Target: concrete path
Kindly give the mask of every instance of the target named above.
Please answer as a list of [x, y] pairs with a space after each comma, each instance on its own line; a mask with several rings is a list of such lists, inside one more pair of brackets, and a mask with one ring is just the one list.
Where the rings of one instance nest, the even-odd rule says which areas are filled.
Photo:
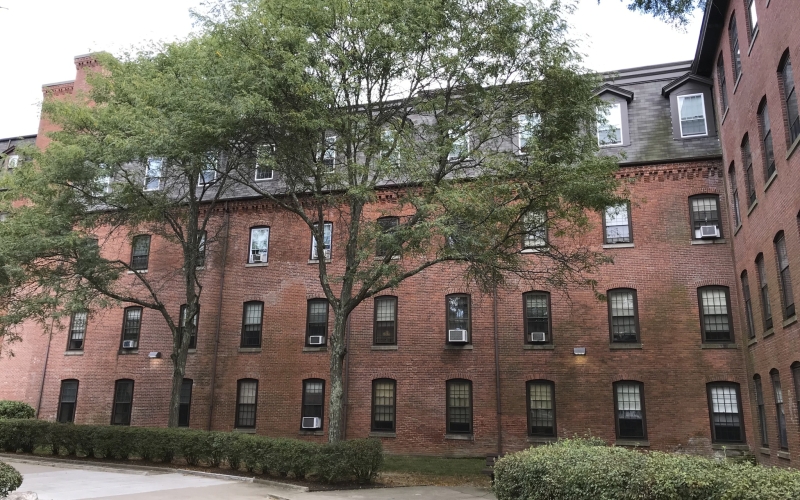
[[325, 492], [305, 492], [286, 489], [275, 486], [237, 480], [228, 477], [198, 476], [165, 470], [149, 471], [130, 469], [101, 467], [90, 465], [68, 465], [44, 462], [20, 462], [3, 457], [3, 461], [7, 462], [23, 474], [23, 483], [17, 492], [35, 492], [40, 500], [76, 500], [112, 498], [116, 500], [174, 500], [181, 499], [204, 500], [218, 499], [231, 500], [334, 500], [338, 499], [365, 500], [462, 500], [495, 499], [494, 495], [488, 491], [470, 487], [422, 487], [382, 488]]

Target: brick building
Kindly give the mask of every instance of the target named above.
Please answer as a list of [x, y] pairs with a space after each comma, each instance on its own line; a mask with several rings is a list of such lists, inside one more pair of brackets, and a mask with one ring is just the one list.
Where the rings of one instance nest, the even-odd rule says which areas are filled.
[[797, 29], [800, 19], [797, 2], [760, 0], [714, 0], [708, 2], [693, 68], [695, 74], [713, 79], [715, 88], [714, 101], [720, 121], [720, 136], [728, 192], [733, 196], [729, 209], [737, 282], [737, 294], [745, 306], [738, 311], [746, 345], [744, 354], [750, 387], [749, 398], [754, 409], [752, 438], [757, 444], [759, 461], [776, 465], [797, 465], [797, 453], [800, 448], [800, 419], [797, 414], [800, 401], [800, 350], [797, 343], [800, 330], [795, 311], [796, 286], [789, 271], [800, 269], [800, 236], [798, 232], [800, 201], [800, 124], [796, 89], [800, 87], [800, 33]]
[[[609, 302], [600, 302], [590, 289], [572, 289], [567, 293], [514, 286], [486, 296], [463, 284], [458, 265], [434, 267], [402, 283], [396, 290], [359, 305], [350, 318], [346, 371], [346, 437], [380, 437], [389, 452], [465, 456], [515, 450], [560, 437], [589, 434], [620, 444], [706, 454], [722, 448], [747, 450], [755, 444], [747, 377], [742, 355], [747, 339], [731, 246], [733, 236], [710, 79], [690, 73], [690, 62], [621, 70], [598, 89], [598, 95], [612, 104], [607, 118], [614, 127], [599, 130], [603, 154], [626, 153], [618, 173], [631, 193], [631, 205], [591, 215], [594, 227], [584, 242], [614, 258], [593, 277]], [[311, 237], [304, 223], [263, 200], [233, 197], [220, 207], [213, 223], [227, 241], [208, 253], [202, 277], [204, 288], [195, 347], [189, 355], [183, 420], [189, 427], [325, 440], [328, 355], [324, 337], [327, 326], [315, 262], [309, 259]], [[171, 373], [169, 361], [154, 354], [170, 352], [171, 339], [161, 318], [148, 310], [120, 307], [73, 318], [71, 324], [47, 337], [28, 327], [23, 342], [11, 346], [16, 356], [0, 361], [0, 398], [29, 401], [43, 419], [102, 424], [166, 425]], [[152, 275], [174, 267], [173, 258], [157, 238], [145, 240], [103, 242], [103, 252], [133, 259]], [[68, 95], [84, 84], [90, 56], [76, 57], [77, 81], [45, 86], [46, 91]], [[448, 330], [468, 330], [467, 343], [448, 342]], [[331, 264], [335, 269], [342, 244], [333, 230]], [[321, 418], [319, 429], [301, 430], [302, 417]], [[37, 145], [45, 146], [48, 124], [42, 123]], [[182, 304], [176, 292], [173, 309]], [[376, 218], [383, 205], [372, 207]], [[524, 258], [537, 259], [535, 249]]]

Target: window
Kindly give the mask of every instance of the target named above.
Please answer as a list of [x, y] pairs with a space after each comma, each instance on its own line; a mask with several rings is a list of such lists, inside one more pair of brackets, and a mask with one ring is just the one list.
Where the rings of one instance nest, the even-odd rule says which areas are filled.
[[[197, 345], [197, 328], [199, 313], [199, 305], [198, 303], [196, 314], [194, 315], [192, 323], [194, 327], [189, 338], [189, 349], [196, 349]], [[185, 330], [187, 318], [187, 305], [185, 304], [180, 306], [180, 310], [179, 327], [178, 325], [179, 333], [182, 339]]]
[[381, 233], [377, 237], [376, 252], [376, 256], [383, 257], [390, 253], [392, 250], [391, 240], [393, 235], [394, 230], [399, 224], [399, 217], [381, 217], [377, 221]]
[[322, 163], [324, 167], [324, 171], [329, 173], [335, 171], [336, 165], [336, 143], [337, 137], [333, 136], [325, 138], [325, 149], [323, 153], [322, 159]]
[[547, 248], [548, 243], [547, 220], [546, 214], [541, 212], [529, 212], [524, 215], [523, 220], [524, 229], [522, 245], [524, 250]]
[[391, 345], [396, 343], [397, 323], [396, 319], [397, 315], [397, 298], [389, 296], [375, 297], [374, 304], [374, 344], [386, 344]]
[[622, 204], [612, 207], [608, 207], [605, 211], [603, 222], [604, 230], [604, 243], [608, 244], [625, 243], [632, 243], [631, 221], [629, 215], [629, 204]]
[[769, 298], [763, 254], [758, 254], [755, 262], [757, 268], [759, 285], [761, 292], [762, 313], [765, 331], [773, 328], [773, 322], [770, 302]]
[[754, 377], [754, 388], [756, 397], [758, 417], [759, 429], [761, 440], [761, 445], [764, 447], [769, 447], [767, 427], [762, 385], [761, 378], [757, 373]]
[[795, 361], [791, 366], [792, 375], [794, 384], [795, 397], [795, 401], [798, 408], [797, 408], [800, 413], [800, 362]]
[[150, 235], [140, 235], [133, 238], [132, 246], [131, 269], [135, 271], [144, 271], [148, 270], [149, 260], [150, 243], [151, 239]]
[[206, 253], [206, 249], [207, 231], [200, 231], [198, 241], [198, 253], [196, 265], [197, 268], [203, 268], [205, 265]]
[[736, 22], [735, 17], [732, 16], [729, 26], [729, 38], [731, 49], [734, 82], [737, 82], [741, 74], [741, 57]]
[[549, 315], [550, 297], [548, 292], [530, 292], [523, 295], [524, 309], [525, 333], [525, 342], [531, 344], [551, 343], [550, 313]]
[[779, 72], [780, 72], [784, 103], [787, 115], [788, 127], [788, 144], [790, 145], [794, 143], [800, 135], [800, 113], [798, 110], [798, 101], [794, 81], [791, 63], [789, 56], [788, 49]]
[[395, 432], [396, 428], [395, 418], [396, 414], [396, 381], [389, 379], [379, 379], [373, 381], [372, 408], [372, 424], [371, 429], [375, 431]]
[[707, 226], [711, 226], [716, 227], [719, 233], [719, 237], [722, 237], [722, 229], [720, 224], [719, 203], [719, 197], [716, 195], [700, 195], [690, 197], [690, 210], [692, 226], [692, 239], [701, 239], [704, 234], [702, 227]]
[[747, 17], [749, 32], [749, 38], [751, 41], [754, 37], [758, 29], [758, 19], [756, 7], [756, 0], [746, 0], [748, 5], [747, 13]]
[[602, 112], [602, 119], [598, 121], [597, 128], [598, 144], [601, 146], [617, 146], [623, 144], [622, 127], [622, 122], [621, 103], [611, 103], [609, 107]]
[[164, 158], [148, 158], [146, 166], [144, 184], [144, 190], [147, 191], [159, 190], [161, 186], [161, 179], [164, 163]]
[[322, 429], [322, 423], [324, 419], [324, 389], [325, 381], [320, 379], [309, 379], [303, 381], [302, 416], [303, 419], [310, 418], [319, 418], [317, 427], [309, 427], [306, 421], [301, 424], [301, 428], [306, 429]]
[[273, 169], [272, 169], [269, 161], [273, 159], [275, 151], [275, 144], [267, 144], [257, 148], [257, 155], [255, 173], [255, 181], [272, 180], [274, 175]]
[[241, 338], [241, 347], [245, 348], [252, 347], [256, 348], [261, 346], [263, 308], [263, 302], [254, 301], [244, 303], [243, 314], [243, 320]]
[[380, 158], [385, 159], [391, 166], [398, 166], [400, 161], [400, 147], [399, 136], [396, 130], [392, 129], [385, 129], [382, 131], [381, 142]]
[[69, 331], [69, 337], [67, 350], [74, 351], [83, 350], [86, 330], [88, 313], [85, 311], [72, 313]]
[[[327, 222], [323, 224], [323, 250], [325, 259], [328, 260], [331, 258], [332, 239], [332, 223]], [[318, 260], [318, 252], [316, 239], [312, 233], [311, 248], [311, 260]], [[318, 224], [314, 224], [315, 231], [318, 231]]]
[[541, 121], [539, 115], [526, 115], [518, 115], [517, 119], [518, 123], [518, 147], [521, 152], [525, 149], [527, 144], [533, 136], [534, 131], [536, 127]]
[[703, 94], [693, 94], [677, 97], [680, 122], [681, 137], [686, 137], [703, 136], [708, 135]]
[[138, 342], [140, 334], [142, 315], [142, 308], [137, 306], [133, 307], [129, 307], [124, 310], [124, 316], [122, 336], [122, 349], [134, 349], [138, 347]]
[[769, 181], [770, 177], [775, 173], [776, 169], [775, 159], [767, 103], [766, 99], [763, 99], [758, 111], [759, 124], [762, 138], [764, 161], [765, 168], [764, 173], [765, 182]]
[[795, 310], [791, 277], [789, 269], [789, 264], [784, 234], [782, 230], [776, 236], [774, 241], [776, 254], [776, 260], [778, 271], [782, 306], [784, 319], [787, 319], [795, 315]]
[[542, 380], [527, 381], [528, 424], [528, 434], [531, 436], [556, 437], [555, 412], [554, 385], [553, 381]]
[[709, 383], [707, 387], [712, 431], [712, 442], [717, 443], [734, 442], [732, 443], [744, 442], [743, 422], [741, 417], [742, 413], [739, 395], [739, 385], [732, 383]]
[[743, 165], [745, 165], [745, 176], [747, 193], [748, 207], [752, 206], [757, 199], [754, 179], [752, 157], [749, 142], [749, 138], [746, 133], [741, 145], [741, 149]]
[[112, 191], [112, 177], [107, 175], [106, 176], [102, 176], [97, 179], [97, 182], [99, 186], [100, 190], [93, 193], [94, 197], [99, 197], [105, 194], [110, 194]]
[[18, 167], [19, 159], [19, 155], [11, 155], [8, 157], [7, 168], [9, 172], [10, 172], [17, 168]]
[[646, 431], [643, 386], [642, 382], [630, 381], [622, 381], [614, 383], [614, 393], [616, 413], [616, 423], [617, 439], [635, 439], [637, 438], [646, 439]]
[[204, 168], [200, 173], [198, 179], [198, 186], [202, 186], [210, 184], [216, 181], [219, 161], [218, 157], [210, 152], [206, 157]]
[[268, 258], [269, 236], [270, 228], [268, 227], [254, 227], [250, 229], [250, 238], [248, 263], [268, 263]]
[[736, 179], [735, 171], [735, 167], [733, 163], [731, 163], [728, 174], [729, 176], [729, 181], [731, 192], [731, 198], [733, 207], [734, 227], [737, 227], [741, 225], [741, 220], [739, 200], [738, 193], [738, 185]]
[[702, 287], [698, 289], [699, 305], [701, 320], [701, 327], [703, 342], [733, 342], [732, 327], [732, 316], [730, 307], [729, 292], [728, 287], [714, 286]]
[[754, 320], [753, 317], [751, 297], [747, 272], [746, 270], [741, 273], [741, 279], [744, 302], [745, 306], [746, 320], [748, 332], [748, 338], [752, 339], [755, 338]]
[[258, 381], [253, 379], [240, 379], [237, 384], [237, 402], [236, 409], [235, 428], [255, 428], [256, 422], [257, 395], [258, 391]]
[[79, 380], [62, 380], [59, 398], [59, 403], [57, 411], [57, 422], [62, 423], [74, 423]]
[[315, 346], [326, 345], [326, 339], [328, 327], [328, 303], [326, 299], [313, 299], [308, 300], [307, 313], [307, 321], [306, 346]]
[[779, 438], [780, 448], [785, 450], [788, 449], [788, 441], [786, 425], [786, 420], [783, 407], [783, 401], [781, 384], [779, 372], [773, 368], [770, 373], [772, 384], [773, 385], [777, 424]]
[[193, 380], [184, 378], [182, 382], [180, 394], [178, 424], [179, 427], [189, 427], [191, 400], [193, 384]]
[[471, 342], [471, 333], [470, 296], [465, 294], [458, 294], [456, 295], [448, 295], [446, 298], [447, 309], [446, 314], [446, 326], [448, 334], [447, 338], [449, 343], [451, 331], [458, 330], [464, 331], [467, 342]]
[[472, 384], [470, 380], [457, 379], [447, 381], [447, 424], [446, 433], [472, 434]]
[[452, 143], [451, 149], [448, 155], [448, 160], [452, 161], [469, 157], [470, 149], [469, 123], [465, 123], [463, 126], [455, 130], [449, 130], [448, 135]]
[[728, 108], [728, 99], [727, 88], [726, 84], [724, 63], [722, 55], [718, 58], [717, 67], [717, 74], [721, 105], [722, 113], [724, 114]]
[[627, 343], [634, 343], [639, 342], [637, 304], [637, 300], [636, 291], [632, 289], [616, 289], [614, 290], [609, 290], [607, 299], [608, 301], [610, 329], [612, 342]]
[[124, 379], [115, 381], [115, 389], [112, 414], [111, 425], [122, 425], [129, 426], [131, 422], [132, 404], [134, 384], [133, 380]]

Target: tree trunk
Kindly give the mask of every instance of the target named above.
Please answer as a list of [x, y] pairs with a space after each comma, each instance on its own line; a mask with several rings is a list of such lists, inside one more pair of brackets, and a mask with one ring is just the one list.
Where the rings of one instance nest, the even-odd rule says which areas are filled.
[[344, 435], [344, 407], [343, 366], [346, 353], [345, 344], [345, 332], [347, 320], [347, 315], [337, 313], [331, 338], [330, 371], [329, 426], [329, 442], [333, 443], [341, 441]]
[[[168, 427], [178, 427], [179, 423], [180, 401], [181, 390], [185, 372], [185, 368], [188, 352], [189, 340], [194, 328], [191, 321], [187, 321], [184, 329], [177, 328], [173, 335], [173, 352], [170, 357], [173, 366], [172, 377], [172, 384], [169, 409]], [[187, 316], [191, 317], [190, 312], [187, 312]], [[183, 331], [182, 336], [177, 333]]]

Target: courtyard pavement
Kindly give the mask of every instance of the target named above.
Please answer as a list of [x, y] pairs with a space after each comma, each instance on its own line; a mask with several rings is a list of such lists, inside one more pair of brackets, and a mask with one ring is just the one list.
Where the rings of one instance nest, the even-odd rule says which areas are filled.
[[19, 461], [3, 456], [2, 460], [16, 468], [23, 476], [23, 483], [16, 493], [35, 492], [39, 500], [75, 500], [112, 498], [116, 500], [175, 500], [179, 499], [208, 500], [214, 499], [237, 500], [265, 499], [270, 500], [339, 500], [343, 499], [360, 500], [490, 500], [495, 498], [490, 491], [469, 487], [412, 487], [316, 492], [304, 492], [272, 485], [236, 480], [226, 476], [184, 474], [179, 471], [114, 468], [90, 465], [57, 463], [31, 460]]

